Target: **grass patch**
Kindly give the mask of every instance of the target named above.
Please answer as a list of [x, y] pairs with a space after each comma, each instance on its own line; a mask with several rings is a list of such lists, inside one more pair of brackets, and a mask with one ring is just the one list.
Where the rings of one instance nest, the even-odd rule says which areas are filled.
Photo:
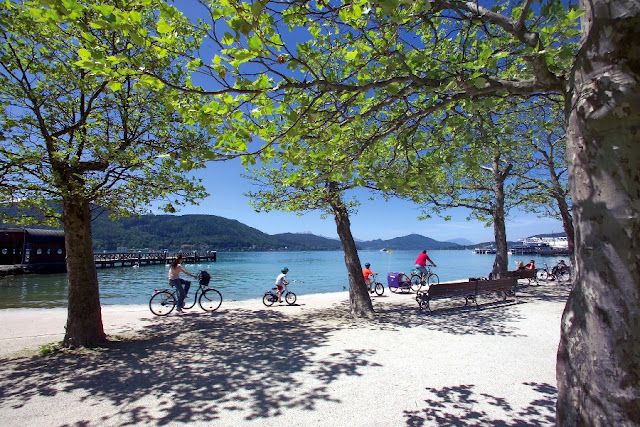
[[57, 342], [59, 343], [50, 343], [42, 345], [39, 348], [39, 352], [40, 356], [47, 356], [55, 353], [59, 351], [62, 347], [61, 342]]

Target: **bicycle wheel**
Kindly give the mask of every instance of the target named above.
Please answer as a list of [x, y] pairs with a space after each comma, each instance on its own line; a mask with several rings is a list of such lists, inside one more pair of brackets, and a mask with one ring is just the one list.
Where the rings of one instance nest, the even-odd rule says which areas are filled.
[[437, 274], [433, 273], [432, 273], [428, 276], [427, 280], [427, 283], [429, 286], [434, 285], [438, 285], [439, 283], [439, 278]]
[[569, 271], [565, 270], [561, 271], [557, 274], [557, 276], [558, 280], [564, 282], [568, 282], [571, 280], [570, 273]]
[[411, 291], [416, 292], [418, 292], [421, 288], [422, 287], [421, 276], [417, 274], [413, 274], [411, 277], [410, 281], [411, 285], [410, 284]]
[[286, 293], [285, 298], [286, 302], [288, 305], [292, 305], [295, 304], [297, 298], [295, 293], [290, 291]]
[[149, 302], [149, 307], [151, 311], [154, 315], [161, 316], [165, 316], [172, 312], [176, 304], [176, 299], [173, 293], [167, 290], [165, 290], [156, 293], [152, 296]]
[[273, 305], [276, 300], [277, 302], [277, 299], [275, 295], [270, 291], [269, 291], [265, 293], [263, 297], [263, 304], [268, 307]]
[[205, 311], [213, 311], [217, 310], [220, 306], [222, 302], [222, 297], [221, 293], [217, 290], [213, 288], [209, 288], [204, 291], [199, 298], [199, 304], [201, 308]]
[[376, 295], [380, 296], [383, 295], [384, 291], [384, 287], [382, 283], [378, 282], [376, 282], [374, 286], [374, 290], [376, 294]]
[[538, 279], [539, 280], [547, 281], [549, 274], [546, 270], [541, 269], [536, 271], [536, 276]]

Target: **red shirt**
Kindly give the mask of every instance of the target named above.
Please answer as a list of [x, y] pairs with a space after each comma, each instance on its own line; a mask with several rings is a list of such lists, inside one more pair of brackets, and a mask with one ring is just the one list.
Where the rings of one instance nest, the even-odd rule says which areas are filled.
[[426, 266], [426, 262], [428, 258], [429, 259], [428, 255], [425, 253], [420, 253], [417, 258], [415, 262], [415, 265], [418, 265], [424, 267]]
[[363, 268], [363, 273], [364, 279], [368, 281], [369, 280], [369, 276], [373, 274], [373, 273], [369, 268], [365, 268], [364, 270]]

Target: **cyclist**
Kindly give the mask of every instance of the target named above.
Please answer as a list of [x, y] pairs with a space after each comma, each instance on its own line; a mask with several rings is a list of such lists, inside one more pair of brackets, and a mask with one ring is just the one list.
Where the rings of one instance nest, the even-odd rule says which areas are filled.
[[286, 274], [287, 274], [289, 270], [287, 267], [283, 267], [280, 274], [278, 275], [276, 279], [275, 284], [277, 288], [276, 296], [278, 297], [279, 303], [283, 302], [281, 298], [282, 292], [284, 289], [284, 285], [288, 285], [289, 283], [286, 279]]
[[185, 297], [190, 287], [191, 282], [180, 278], [179, 276], [182, 271], [185, 274], [194, 278], [198, 277], [186, 271], [181, 265], [183, 258], [182, 254], [180, 252], [171, 264], [168, 273], [169, 285], [175, 287], [178, 292], [177, 311], [182, 312]]
[[365, 267], [363, 270], [363, 277], [364, 275], [365, 282], [368, 286], [370, 294], [371, 293], [375, 292], [374, 291], [372, 287], [374, 282], [372, 277], [371, 276], [375, 274], [370, 269], [371, 264], [367, 262], [366, 264], [365, 262]]
[[436, 264], [432, 261], [428, 255], [426, 250], [423, 250], [418, 256], [415, 262], [415, 268], [420, 271], [421, 275], [425, 278], [428, 273], [428, 271], [426, 268], [426, 263], [428, 260], [430, 264], [434, 267], [436, 267]]

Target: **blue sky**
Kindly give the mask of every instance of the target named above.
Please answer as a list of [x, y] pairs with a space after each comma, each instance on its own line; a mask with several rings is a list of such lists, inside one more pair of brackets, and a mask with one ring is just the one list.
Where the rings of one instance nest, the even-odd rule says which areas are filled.
[[[285, 212], [256, 213], [249, 204], [249, 199], [242, 194], [251, 189], [253, 184], [250, 180], [242, 177], [243, 168], [238, 160], [210, 164], [206, 170], [199, 171], [196, 175], [201, 178], [210, 196], [202, 201], [199, 206], [185, 207], [177, 214], [209, 214], [237, 220], [244, 224], [269, 234], [289, 232], [298, 233], [308, 232], [326, 237], [337, 238], [336, 228], [332, 216], [322, 220], [319, 212], [311, 212], [301, 216]], [[392, 200], [386, 203], [381, 197], [370, 202], [364, 192], [364, 197], [360, 198], [362, 204], [356, 214], [351, 217], [352, 232], [355, 238], [360, 240], [387, 239], [417, 233], [441, 241], [459, 238], [465, 238], [475, 243], [493, 241], [493, 228], [474, 221], [466, 221], [466, 210], [454, 211], [453, 219], [449, 221], [436, 217], [421, 221], [416, 218], [421, 214], [416, 205], [402, 200]], [[510, 241], [541, 233], [563, 232], [561, 222], [547, 218], [542, 218], [524, 213], [518, 213], [507, 220], [507, 236]]]

